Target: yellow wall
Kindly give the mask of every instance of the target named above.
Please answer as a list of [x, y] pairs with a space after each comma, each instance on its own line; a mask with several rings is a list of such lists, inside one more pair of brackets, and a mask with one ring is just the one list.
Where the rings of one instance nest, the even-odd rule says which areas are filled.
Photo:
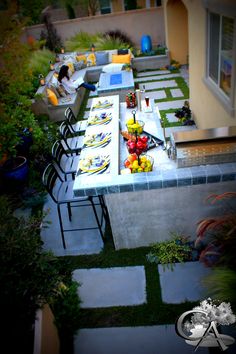
[[123, 5], [121, 0], [113, 0], [112, 3], [112, 11], [114, 12], [118, 12], [123, 11]]
[[[203, 82], [203, 79], [205, 75], [206, 55], [206, 11], [202, 6], [201, 1], [195, 0], [183, 0], [188, 10], [189, 32], [189, 58], [190, 102], [190, 106], [199, 129], [236, 125], [236, 121], [235, 116], [233, 117], [228, 113], [219, 101]], [[236, 92], [234, 102], [236, 104]]]
[[186, 64], [188, 59], [188, 17], [187, 10], [185, 6], [181, 1], [170, 0], [166, 2], [166, 28], [168, 32], [168, 36], [167, 45], [170, 52], [171, 58], [177, 61], [182, 64]]

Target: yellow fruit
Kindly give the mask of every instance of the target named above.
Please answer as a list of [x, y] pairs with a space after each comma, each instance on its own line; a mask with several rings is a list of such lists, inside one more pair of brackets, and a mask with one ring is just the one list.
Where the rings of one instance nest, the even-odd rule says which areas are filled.
[[133, 168], [135, 168], [139, 167], [138, 160], [135, 160], [132, 165]]
[[140, 173], [141, 172], [143, 172], [143, 170], [140, 166], [137, 171]]
[[148, 160], [147, 159], [146, 156], [142, 156], [140, 159], [141, 162], [144, 163]]
[[134, 124], [134, 119], [133, 118], [129, 119], [126, 123], [127, 125], [131, 125]]

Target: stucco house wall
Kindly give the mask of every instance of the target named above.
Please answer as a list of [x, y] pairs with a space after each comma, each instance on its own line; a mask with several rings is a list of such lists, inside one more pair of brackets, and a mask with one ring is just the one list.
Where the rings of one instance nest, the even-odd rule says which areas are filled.
[[[202, 129], [207, 128], [227, 126], [232, 126], [236, 125], [236, 114], [231, 115], [204, 82], [206, 70], [206, 64], [207, 56], [206, 58], [207, 22], [207, 11], [203, 6], [202, 1], [194, 0], [183, 0], [188, 10], [189, 45], [189, 69], [190, 103], [198, 128]], [[236, 91], [234, 94], [234, 108], [236, 104]]]
[[[90, 33], [103, 32], [111, 30], [119, 29], [128, 34], [131, 39], [137, 47], [139, 47], [142, 35], [146, 34], [151, 36], [152, 42], [153, 45], [160, 44], [165, 45], [165, 34], [163, 8], [161, 7], [151, 7], [153, 8], [134, 10], [123, 12], [118, 12], [109, 14], [86, 17], [69, 20], [57, 21], [53, 23], [58, 33], [62, 39], [64, 41], [75, 35], [77, 32], [84, 31]], [[26, 37], [31, 35], [37, 39], [40, 39], [40, 34], [45, 25], [39, 25], [27, 27], [26, 26], [24, 36]]]

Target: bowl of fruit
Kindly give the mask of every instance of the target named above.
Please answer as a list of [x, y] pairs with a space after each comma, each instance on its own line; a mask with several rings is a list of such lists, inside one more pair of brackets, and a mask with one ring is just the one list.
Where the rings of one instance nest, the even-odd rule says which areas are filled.
[[136, 134], [141, 134], [143, 131], [145, 123], [143, 121], [139, 120], [134, 121], [134, 119], [133, 118], [129, 119], [126, 123], [127, 129], [129, 133], [133, 134], [138, 133]]
[[128, 155], [127, 159], [124, 162], [124, 167], [130, 169], [131, 173], [151, 172], [153, 170], [154, 158], [149, 155], [143, 154], [139, 156], [134, 153], [129, 155]]
[[138, 137], [133, 136], [127, 141], [126, 145], [129, 153], [131, 154], [135, 153], [139, 156], [140, 155], [144, 152], [147, 151], [148, 145], [148, 137], [145, 135], [141, 136], [136, 136]]

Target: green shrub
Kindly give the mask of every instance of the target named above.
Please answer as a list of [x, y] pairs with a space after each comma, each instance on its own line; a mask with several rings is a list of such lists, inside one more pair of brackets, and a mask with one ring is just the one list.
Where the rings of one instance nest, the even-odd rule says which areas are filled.
[[116, 29], [117, 30], [111, 30], [104, 33], [105, 37], [107, 36], [111, 38], [116, 40], [116, 39], [121, 41], [121, 42], [125, 43], [129, 45], [129, 47], [133, 47], [135, 45], [126, 33]]
[[153, 263], [158, 263], [162, 264], [164, 269], [166, 265], [173, 270], [173, 266], [175, 262], [182, 262], [188, 260], [191, 253], [191, 249], [188, 243], [188, 238], [181, 235], [176, 234], [172, 233], [172, 239], [166, 241], [153, 244], [151, 251], [147, 255], [147, 260]]
[[13, 214], [13, 209], [6, 197], [0, 197], [0, 277], [1, 287], [0, 298], [2, 309], [1, 314], [1, 318], [4, 324], [3, 337], [7, 342], [8, 353], [12, 352], [32, 353], [32, 349], [28, 348], [35, 319], [36, 310], [40, 308], [47, 303], [52, 305], [57, 303], [57, 307], [54, 312], [60, 330], [62, 331], [65, 324], [65, 331], [73, 334], [78, 323], [79, 309], [79, 301], [76, 289], [78, 285], [73, 283], [71, 279], [71, 266], [62, 259], [56, 257], [50, 252], [45, 252], [42, 247], [43, 243], [40, 237], [40, 228], [43, 215], [34, 216], [27, 220], [23, 218], [16, 218]]
[[235, 312], [236, 310], [236, 291], [235, 293], [236, 285], [236, 271], [225, 267], [215, 267], [210, 274], [203, 279], [203, 284], [207, 287], [209, 296], [217, 300], [221, 301], [230, 302], [232, 307]]
[[130, 44], [122, 41], [120, 38], [116, 38], [109, 36], [111, 35], [106, 35], [106, 36], [99, 38], [98, 39], [95, 45], [97, 50], [110, 50], [117, 49], [130, 48]]
[[82, 31], [78, 33], [65, 42], [65, 45], [66, 51], [82, 51], [82, 52], [90, 50], [92, 44], [94, 44], [97, 42], [98, 38], [101, 38], [101, 34], [90, 34]]
[[47, 76], [49, 69], [50, 64], [49, 63], [50, 61], [54, 62], [55, 60], [55, 53], [54, 53], [47, 49], [41, 49], [43, 50], [39, 50], [32, 52], [29, 63], [29, 68], [31, 71], [33, 76], [35, 76], [39, 82], [38, 78], [39, 74], [41, 74], [45, 76]]

